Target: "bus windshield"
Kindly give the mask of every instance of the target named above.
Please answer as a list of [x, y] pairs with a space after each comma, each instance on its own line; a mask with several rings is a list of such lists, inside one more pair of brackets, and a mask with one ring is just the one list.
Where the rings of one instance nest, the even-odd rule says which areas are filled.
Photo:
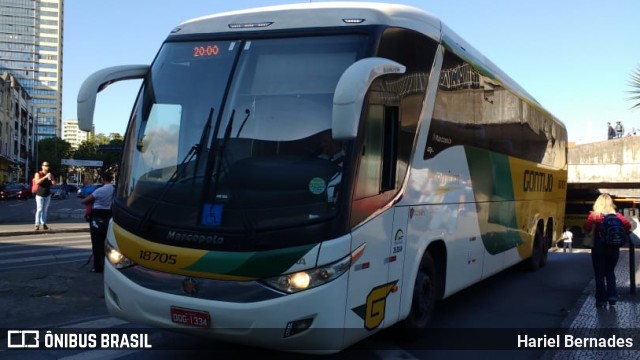
[[334, 217], [341, 198], [341, 173], [350, 144], [333, 141], [330, 136], [333, 93], [339, 78], [346, 68], [362, 56], [363, 35], [346, 35], [233, 41], [168, 42], [163, 45], [142, 86], [134, 107], [125, 142], [117, 196], [117, 205], [126, 207], [128, 213], [147, 222], [177, 227], [206, 227], [228, 231], [244, 231], [304, 225]]

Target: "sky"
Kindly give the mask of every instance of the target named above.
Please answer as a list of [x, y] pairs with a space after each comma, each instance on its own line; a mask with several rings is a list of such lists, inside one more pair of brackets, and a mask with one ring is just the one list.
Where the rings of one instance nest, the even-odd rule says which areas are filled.
[[[627, 133], [634, 128], [640, 130], [640, 110], [630, 110], [636, 102], [629, 100], [631, 88], [629, 84], [633, 72], [640, 67], [640, 0], [540, 0], [532, 1], [496, 0], [488, 1], [466, 0], [396, 0], [390, 1], [420, 8], [436, 16], [517, 82], [545, 108], [567, 126], [570, 141], [580, 144], [606, 140], [607, 122], [621, 121]], [[270, 5], [289, 4], [296, 0], [250, 0], [66, 0], [64, 20], [63, 106], [62, 111], [63, 120], [76, 119], [76, 104], [78, 91], [85, 78], [96, 71], [109, 66], [150, 63], [172, 28], [189, 19], [215, 13]], [[114, 83], [98, 95], [94, 122], [96, 133], [109, 134], [113, 132], [124, 134], [134, 98], [140, 85], [138, 81]]]

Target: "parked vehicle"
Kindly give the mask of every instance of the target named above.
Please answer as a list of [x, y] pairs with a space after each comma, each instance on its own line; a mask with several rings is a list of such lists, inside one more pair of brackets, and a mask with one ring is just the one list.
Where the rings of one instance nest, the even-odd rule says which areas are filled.
[[52, 199], [67, 199], [69, 195], [67, 191], [63, 185], [53, 185], [51, 188]]
[[73, 184], [67, 184], [67, 189], [69, 194], [71, 194], [76, 193], [79, 189], [79, 187], [77, 185]]
[[31, 191], [28, 187], [21, 184], [9, 184], [4, 187], [0, 192], [0, 200], [19, 199], [24, 200], [32, 197]]

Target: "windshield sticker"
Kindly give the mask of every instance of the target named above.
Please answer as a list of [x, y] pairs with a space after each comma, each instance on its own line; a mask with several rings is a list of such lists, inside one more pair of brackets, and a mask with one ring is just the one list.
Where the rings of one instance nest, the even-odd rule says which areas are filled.
[[219, 204], [205, 203], [203, 206], [203, 210], [201, 222], [202, 225], [216, 226], [220, 226], [223, 209], [223, 205]]
[[324, 179], [319, 177], [314, 177], [316, 178], [311, 179], [309, 183], [309, 188], [310, 192], [316, 195], [318, 195], [324, 192], [326, 188], [326, 183]]

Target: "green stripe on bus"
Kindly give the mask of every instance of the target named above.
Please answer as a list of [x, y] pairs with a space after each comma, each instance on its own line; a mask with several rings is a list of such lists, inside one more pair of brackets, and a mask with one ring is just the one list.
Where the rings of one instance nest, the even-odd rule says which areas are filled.
[[262, 278], [280, 275], [287, 270], [315, 246], [315, 244], [267, 251], [245, 253], [212, 251], [207, 253], [197, 261], [185, 269], [186, 270], [208, 273], [255, 278]]
[[[473, 147], [465, 146], [465, 150], [468, 161], [475, 199], [478, 204], [478, 213], [483, 244], [490, 254], [495, 255], [518, 246], [523, 243], [517, 224], [512, 175], [508, 156]], [[479, 217], [486, 215], [486, 220]]]

